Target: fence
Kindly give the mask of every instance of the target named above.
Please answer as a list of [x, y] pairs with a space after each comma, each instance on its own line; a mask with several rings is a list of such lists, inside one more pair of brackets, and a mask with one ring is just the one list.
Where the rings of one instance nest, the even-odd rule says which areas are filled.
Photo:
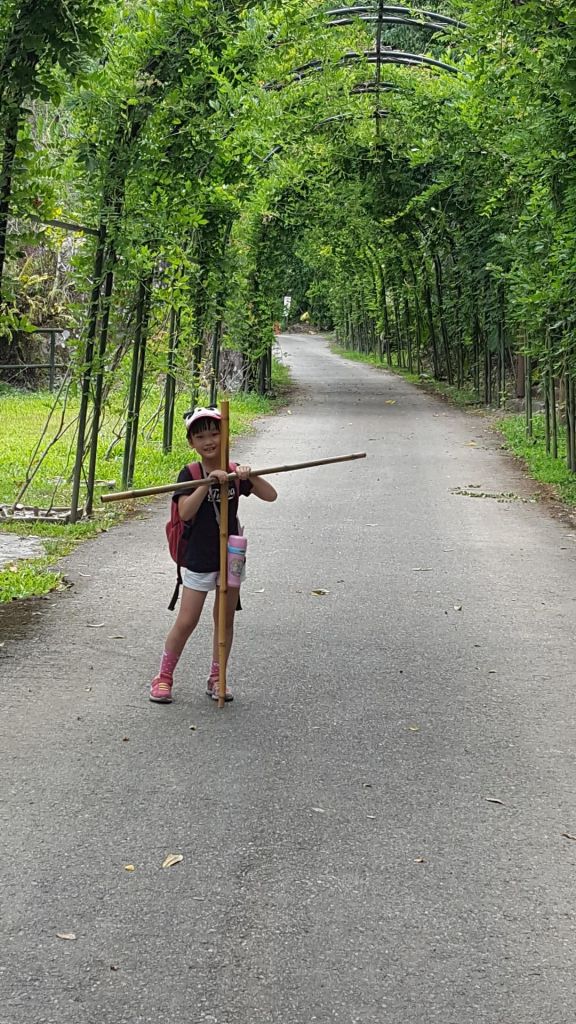
[[0, 364], [0, 371], [9, 370], [45, 369], [49, 370], [49, 390], [53, 392], [55, 384], [56, 370], [65, 368], [65, 364], [56, 362], [56, 335], [65, 333], [69, 338], [71, 333], [62, 327], [46, 328], [36, 328], [33, 334], [45, 335], [49, 335], [49, 361], [45, 363], [22, 363]]

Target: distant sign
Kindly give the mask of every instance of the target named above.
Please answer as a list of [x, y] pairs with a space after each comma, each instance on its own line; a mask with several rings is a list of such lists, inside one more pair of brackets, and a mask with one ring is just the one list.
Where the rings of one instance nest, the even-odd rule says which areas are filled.
[[286, 295], [283, 300], [284, 312], [286, 316], [289, 312], [291, 305], [292, 299], [291, 295]]

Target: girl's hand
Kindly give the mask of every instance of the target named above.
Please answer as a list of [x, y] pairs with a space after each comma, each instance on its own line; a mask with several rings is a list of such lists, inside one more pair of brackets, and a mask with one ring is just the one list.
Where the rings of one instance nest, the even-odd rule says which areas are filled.
[[251, 467], [248, 465], [239, 465], [236, 469], [236, 474], [238, 478], [242, 480], [246, 480], [249, 478], [251, 471]]
[[213, 470], [207, 478], [208, 483], [211, 481], [220, 485], [226, 483], [228, 479], [228, 475], [226, 471], [222, 470]]

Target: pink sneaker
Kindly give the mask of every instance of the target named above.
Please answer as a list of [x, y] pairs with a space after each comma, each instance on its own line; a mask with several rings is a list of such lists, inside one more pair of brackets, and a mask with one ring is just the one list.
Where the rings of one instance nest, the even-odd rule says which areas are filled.
[[161, 703], [172, 703], [172, 688], [173, 684], [172, 680], [158, 676], [152, 681], [149, 697], [150, 701]]
[[[206, 694], [212, 698], [210, 699], [217, 701], [219, 698], [219, 677], [210, 676], [207, 681]], [[225, 701], [230, 703], [234, 699], [233, 695], [227, 688], [225, 696]]]

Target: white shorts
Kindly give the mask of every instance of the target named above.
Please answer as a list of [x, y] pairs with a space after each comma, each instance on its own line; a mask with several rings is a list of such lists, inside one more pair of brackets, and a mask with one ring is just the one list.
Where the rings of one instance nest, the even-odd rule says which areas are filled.
[[[209, 592], [214, 590], [219, 586], [220, 578], [220, 573], [215, 571], [206, 573], [196, 572], [182, 566], [181, 572], [183, 585], [193, 590], [203, 592]], [[244, 582], [246, 575], [246, 570], [244, 565], [241, 577], [241, 582]]]

